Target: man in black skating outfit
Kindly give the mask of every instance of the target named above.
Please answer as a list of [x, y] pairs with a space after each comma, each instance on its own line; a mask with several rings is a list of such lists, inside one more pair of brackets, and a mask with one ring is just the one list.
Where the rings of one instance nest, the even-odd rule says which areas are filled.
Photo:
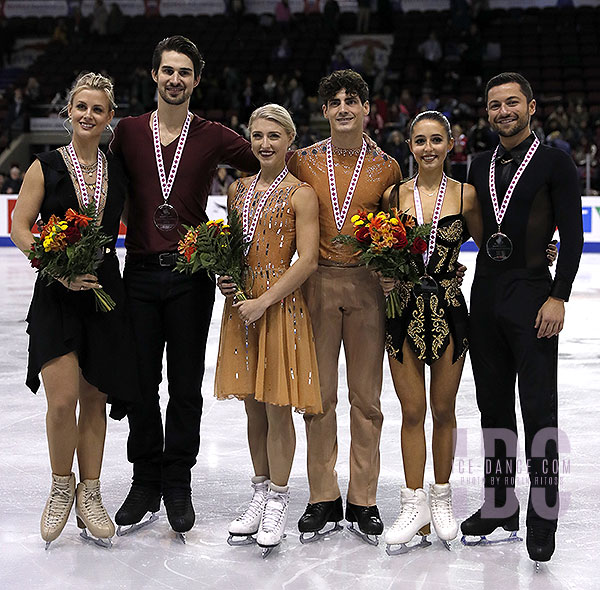
[[[530, 558], [536, 561], [548, 561], [553, 553], [559, 506], [558, 487], [557, 373], [558, 337], [564, 322], [564, 302], [568, 300], [579, 263], [583, 242], [580, 189], [575, 165], [566, 153], [539, 143], [529, 127], [536, 105], [529, 82], [517, 73], [503, 73], [491, 79], [486, 86], [486, 103], [490, 125], [500, 136], [500, 144], [495, 152], [484, 152], [474, 160], [469, 173], [469, 182], [475, 186], [481, 203], [484, 227], [483, 246], [478, 255], [471, 297], [470, 349], [485, 448], [485, 493], [483, 506], [460, 526], [464, 535], [488, 535], [500, 526], [511, 532], [518, 529], [519, 507], [514, 490], [516, 444], [515, 379], [519, 378], [519, 394], [525, 434], [525, 450], [529, 469], [530, 491], [527, 515], [527, 547]], [[560, 233], [561, 245], [554, 281], [549, 274], [544, 253], [557, 225]]]

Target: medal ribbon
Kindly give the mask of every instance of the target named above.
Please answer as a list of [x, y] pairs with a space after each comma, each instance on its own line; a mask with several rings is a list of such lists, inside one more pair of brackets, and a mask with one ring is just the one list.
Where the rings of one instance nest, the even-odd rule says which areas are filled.
[[259, 200], [254, 211], [254, 214], [250, 220], [250, 204], [253, 199], [256, 186], [260, 176], [260, 171], [256, 176], [249, 188], [244, 201], [242, 214], [243, 232], [248, 240], [247, 250], [254, 237], [260, 215], [268, 199], [283, 180], [288, 173], [288, 169], [285, 165], [284, 168], [267, 189]]
[[[422, 254], [424, 263], [425, 271], [427, 271], [428, 264], [435, 247], [437, 232], [447, 185], [447, 175], [443, 173], [436, 200], [432, 217], [430, 234], [429, 238], [427, 251]], [[423, 209], [417, 184], [418, 178], [418, 174], [415, 178], [413, 191], [414, 199], [414, 203], [418, 224], [424, 225]]]
[[495, 173], [495, 163], [500, 144], [496, 148], [492, 156], [489, 173], [489, 189], [495, 216], [498, 227], [500, 233], [500, 226], [504, 217], [513, 193], [518, 182], [525, 169], [531, 160], [540, 143], [536, 137], [513, 177], [506, 192], [501, 206], [499, 206], [496, 188]]
[[192, 118], [192, 114], [188, 111], [187, 116], [181, 131], [176, 150], [172, 163], [168, 178], [166, 176], [162, 154], [159, 129], [158, 111], [155, 111], [152, 126], [155, 156], [164, 202], [167, 203], [171, 192], [185, 145]]
[[[86, 208], [89, 204], [89, 196], [82, 170], [79, 162], [72, 142], [67, 146], [67, 150], [75, 171], [81, 194], [82, 204]], [[93, 199], [96, 211], [99, 210], [102, 188], [103, 166], [102, 154], [98, 147], [96, 181], [95, 189]]]
[[335, 223], [338, 231], [340, 233], [344, 225], [363, 165], [367, 149], [367, 145], [364, 139], [362, 141], [362, 146], [341, 210], [340, 210], [334, 172], [332, 145], [331, 138], [327, 143], [327, 148], [326, 152], [329, 187]]

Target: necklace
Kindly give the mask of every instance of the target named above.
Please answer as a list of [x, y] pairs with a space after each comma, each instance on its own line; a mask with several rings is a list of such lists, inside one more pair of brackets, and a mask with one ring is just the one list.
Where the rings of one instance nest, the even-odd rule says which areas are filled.
[[359, 156], [363, 147], [358, 148], [341, 148], [337, 147], [332, 144], [332, 151], [335, 155], [344, 156]]
[[90, 164], [84, 164], [80, 162], [80, 165], [83, 172], [87, 175], [91, 177], [93, 177], [95, 174], [97, 167], [97, 162]]

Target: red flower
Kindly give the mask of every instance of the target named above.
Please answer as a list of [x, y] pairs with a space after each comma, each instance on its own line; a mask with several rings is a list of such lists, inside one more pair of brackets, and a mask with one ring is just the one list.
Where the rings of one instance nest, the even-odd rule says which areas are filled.
[[372, 239], [368, 228], [363, 226], [358, 227], [355, 232], [355, 237], [359, 242], [364, 243], [371, 243]]
[[394, 249], [401, 249], [405, 248], [408, 242], [406, 235], [406, 233], [402, 231], [394, 231], [393, 233], [394, 239], [395, 237], [396, 242], [393, 246]]
[[73, 224], [79, 228], [83, 228], [87, 227], [92, 218], [78, 213], [71, 208], [69, 208], [65, 214], [65, 219], [70, 225]]
[[410, 249], [411, 253], [416, 254], [422, 254], [426, 251], [427, 247], [427, 243], [426, 242], [423, 238], [419, 237], [416, 237]]
[[37, 269], [41, 267], [41, 260], [38, 258], [34, 258], [30, 261], [32, 268], [33, 268]]
[[64, 232], [65, 238], [68, 244], [74, 244], [81, 239], [81, 234], [80, 230], [76, 227], [68, 227]]

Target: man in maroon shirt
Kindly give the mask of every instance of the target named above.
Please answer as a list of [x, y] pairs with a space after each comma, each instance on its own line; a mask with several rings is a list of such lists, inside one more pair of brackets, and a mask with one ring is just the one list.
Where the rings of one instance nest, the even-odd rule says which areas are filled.
[[[259, 167], [246, 140], [228, 128], [188, 113], [190, 97], [199, 82], [204, 62], [196, 46], [184, 37], [174, 36], [163, 40], [155, 48], [152, 61], [152, 75], [158, 89], [158, 108], [155, 112], [124, 119], [117, 126], [111, 150], [122, 159], [130, 179], [126, 243], [127, 253], [124, 275], [136, 339], [143, 404], [129, 413], [128, 460], [133, 463], [133, 481], [129, 494], [114, 518], [119, 526], [138, 524], [147, 512], [158, 512], [162, 494], [171, 528], [182, 536], [194, 525], [195, 516], [191, 500], [191, 473], [199, 448], [199, 432], [203, 401], [201, 391], [206, 343], [214, 299], [214, 284], [202, 271], [191, 276], [173, 272], [182, 225], [195, 225], [207, 220], [205, 209], [212, 178], [220, 161], [245, 171], [256, 171]], [[167, 353], [168, 401], [164, 433], [158, 395], [165, 344]]]

